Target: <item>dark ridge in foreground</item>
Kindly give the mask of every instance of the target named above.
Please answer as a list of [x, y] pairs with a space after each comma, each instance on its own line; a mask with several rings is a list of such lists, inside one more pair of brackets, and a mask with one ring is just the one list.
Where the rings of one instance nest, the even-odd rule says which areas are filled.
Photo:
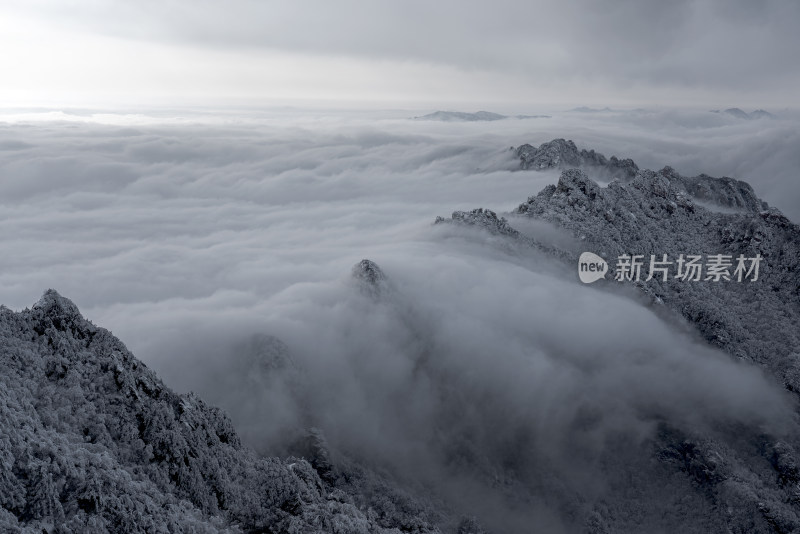
[[424, 512], [413, 500], [387, 487], [375, 487], [362, 501], [324, 481], [331, 469], [324, 461], [324, 443], [312, 432], [307, 439], [310, 459], [259, 457], [243, 446], [228, 417], [193, 394], [179, 395], [170, 390], [111, 333], [85, 320], [72, 302], [50, 289], [34, 307], [17, 313], [0, 306], [0, 532], [90, 532], [95, 533], [210, 532], [439, 532], [424, 519]]

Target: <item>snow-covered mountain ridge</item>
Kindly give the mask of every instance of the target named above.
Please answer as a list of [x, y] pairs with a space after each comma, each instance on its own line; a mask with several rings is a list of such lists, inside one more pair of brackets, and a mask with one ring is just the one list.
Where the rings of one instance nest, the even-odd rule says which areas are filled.
[[[668, 166], [658, 171], [642, 170], [630, 159], [607, 158], [593, 151], [578, 150], [572, 141], [556, 139], [535, 149], [528, 144], [517, 148], [521, 170], [564, 167], [557, 185], [550, 185], [521, 204], [507, 219], [485, 209], [454, 213], [448, 221], [476, 224], [497, 233], [524, 239], [513, 227], [514, 217], [522, 216], [545, 221], [572, 233], [587, 251], [593, 251], [610, 261], [624, 254], [654, 255], [676, 257], [680, 254], [720, 254], [763, 258], [759, 283], [706, 283], [688, 284], [670, 276], [666, 282], [657, 278], [638, 284], [645, 293], [662, 301], [697, 326], [709, 342], [740, 358], [765, 363], [782, 375], [791, 389], [800, 391], [800, 364], [793, 363], [800, 343], [796, 325], [800, 323], [800, 227], [758, 198], [750, 185], [741, 180], [706, 176], [684, 177]], [[623, 178], [602, 187], [586, 173], [604, 174], [624, 168]], [[562, 249], [536, 244], [572, 263], [582, 251]]]
[[[436, 532], [409, 503], [388, 490], [375, 493], [385, 506], [357, 506], [353, 497], [324, 483], [309, 461], [297, 458], [260, 457], [242, 445], [228, 417], [193, 394], [179, 395], [170, 390], [111, 333], [85, 320], [72, 302], [51, 289], [31, 309], [15, 312], [0, 307], [0, 531], [5, 532], [398, 532], [397, 528], [417, 532]], [[310, 438], [309, 460], [322, 453]]]
[[[707, 518], [709, 531], [742, 532], [793, 532], [800, 528], [800, 506], [796, 497], [800, 481], [797, 459], [800, 398], [800, 227], [758, 198], [748, 183], [730, 178], [684, 177], [668, 166], [658, 171], [639, 169], [632, 160], [607, 159], [594, 151], [578, 150], [573, 142], [557, 139], [536, 148], [526, 144], [517, 149], [521, 169], [564, 168], [556, 185], [550, 185], [503, 216], [484, 208], [453, 213], [451, 218], [437, 217], [435, 224], [453, 224], [486, 231], [521, 246], [537, 249], [562, 260], [566, 270], [577, 273], [578, 256], [585, 251], [595, 252], [612, 264], [611, 271], [599, 285], [602, 290], [617, 292], [630, 283], [651, 306], [669, 320], [674, 316], [696, 330], [708, 344], [720, 348], [745, 365], [755, 364], [765, 370], [777, 384], [794, 393], [794, 416], [786, 422], [793, 438], [777, 440], [742, 427], [739, 435], [699, 433], [679, 438], [666, 449], [693, 451], [674, 467], [694, 478], [698, 493], [692, 499], [706, 500], [719, 510]], [[758, 281], [687, 282], [673, 277], [615, 282], [613, 264], [619, 256], [635, 254], [662, 259], [663, 253], [674, 259], [681, 254], [763, 257]], [[515, 225], [524, 228], [526, 219], [542, 221], [567, 231], [576, 241], [567, 246], [516, 230]], [[753, 463], [728, 447], [736, 441], [749, 442], [772, 467], [773, 473], [753, 471]], [[766, 490], [774, 496], [770, 505], [758, 498], [749, 505], [759, 512], [748, 518], [731, 513], [745, 505], [740, 496], [753, 495]], [[604, 516], [590, 532], [626, 531], [614, 513]], [[604, 188], [589, 176], [606, 178], [611, 174], [618, 177]], [[686, 519], [680, 530], [689, 531], [698, 528], [697, 520]], [[662, 461], [668, 457], [663, 451], [655, 456]], [[703, 474], [696, 472], [699, 460]]]

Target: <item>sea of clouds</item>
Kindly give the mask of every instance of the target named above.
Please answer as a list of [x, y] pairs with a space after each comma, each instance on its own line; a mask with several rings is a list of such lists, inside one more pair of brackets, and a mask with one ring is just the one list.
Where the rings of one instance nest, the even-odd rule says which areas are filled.
[[[443, 491], [466, 507], [491, 506], [480, 489], [498, 465], [512, 466], [517, 479], [533, 483], [555, 473], [566, 488], [586, 487], [588, 472], [602, 486], [595, 462], [620, 436], [634, 444], [653, 436], [656, 421], [665, 418], [687, 428], [703, 428], [725, 419], [779, 434], [788, 412], [782, 393], [759, 373], [703, 346], [685, 326], [647, 308], [632, 292], [613, 293], [577, 283], [577, 274], [554, 260], [475, 230], [431, 225], [435, 216], [480, 206], [505, 213], [558, 178], [558, 172], [519, 171], [510, 147], [564, 137], [610, 156], [631, 157], [643, 168], [673, 167], [684, 175], [726, 175], [750, 181], [757, 194], [795, 220], [800, 220], [800, 142], [796, 117], [749, 121], [704, 111], [551, 112], [551, 118], [465, 123], [445, 123], [407, 120], [421, 111], [348, 112], [280, 110], [122, 114], [10, 110], [0, 117], [0, 297], [13, 310], [29, 306], [49, 287], [74, 300], [87, 318], [112, 331], [175, 390], [193, 390], [228, 410], [247, 442], [265, 453], [281, 451], [302, 425], [319, 426], [336, 449], [428, 482], [440, 481]], [[288, 350], [288, 366], [255, 378], [242, 363], [243, 353], [271, 352], [265, 335], [279, 338]], [[351, 267], [364, 257], [378, 263], [389, 281], [379, 297], [360, 290], [351, 277]], [[570, 239], [548, 226], [512, 221], [517, 227], [546, 241]], [[526, 523], [530, 511], [503, 514], [503, 529]], [[451, 473], [461, 464], [475, 467], [474, 480], [456, 482]]]

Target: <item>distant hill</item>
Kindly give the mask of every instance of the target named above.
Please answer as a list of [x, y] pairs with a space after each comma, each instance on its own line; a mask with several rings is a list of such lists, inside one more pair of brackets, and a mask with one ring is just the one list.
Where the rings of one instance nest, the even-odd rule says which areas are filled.
[[486, 111], [470, 112], [446, 111], [438, 111], [422, 116], [414, 117], [413, 120], [426, 120], [448, 122], [465, 122], [488, 121], [494, 121], [512, 118], [520, 119], [543, 118], [551, 118], [547, 115], [521, 115], [509, 116]]
[[728, 108], [721, 112], [720, 110], [710, 110], [714, 113], [725, 113], [734, 117], [745, 120], [764, 119], [772, 119], [776, 117], [774, 115], [762, 109], [756, 110], [750, 113], [748, 113], [739, 108]]
[[772, 114], [762, 109], [758, 109], [750, 113], [750, 117], [753, 118], [774, 118], [776, 117]]
[[574, 112], [589, 113], [604, 112], [609, 112], [614, 111], [608, 107], [602, 109], [586, 107], [587, 106], [580, 106], [582, 107], [578, 107], [568, 110]]

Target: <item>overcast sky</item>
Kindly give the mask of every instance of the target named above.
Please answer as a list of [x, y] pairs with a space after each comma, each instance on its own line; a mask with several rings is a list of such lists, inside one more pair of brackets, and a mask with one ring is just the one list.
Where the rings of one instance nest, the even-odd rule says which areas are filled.
[[792, 0], [563, 1], [469, 0], [338, 1], [198, 0], [142, 0], [135, 2], [104, 0], [3, 0], [0, 4], [0, 99], [8, 105], [262, 104], [323, 101], [347, 105], [471, 105], [531, 108], [547, 105], [684, 105], [778, 109], [797, 106], [800, 3]]

